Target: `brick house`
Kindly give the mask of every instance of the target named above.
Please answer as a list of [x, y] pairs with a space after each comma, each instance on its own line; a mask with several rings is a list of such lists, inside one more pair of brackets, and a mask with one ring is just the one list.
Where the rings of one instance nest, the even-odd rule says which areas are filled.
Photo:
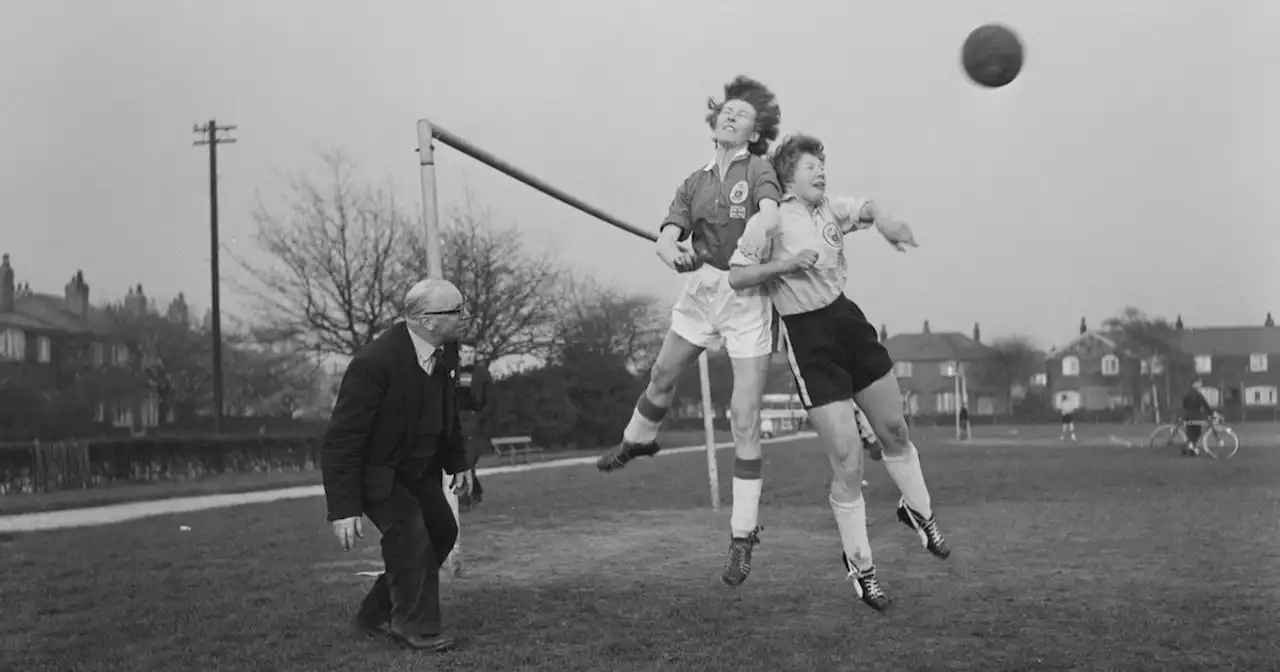
[[[62, 296], [34, 293], [28, 283], [17, 283], [9, 255], [4, 254], [0, 263], [0, 380], [21, 381], [48, 389], [56, 389], [63, 386], [61, 373], [76, 364], [97, 367], [126, 366], [134, 355], [132, 348], [117, 334], [112, 321], [105, 311], [91, 306], [89, 286], [81, 272], [77, 272], [66, 285]], [[160, 423], [159, 407], [154, 395], [130, 395], [119, 398], [93, 400], [96, 421], [119, 427], [154, 426]], [[131, 289], [125, 303], [126, 309], [146, 308], [146, 299], [139, 285], [136, 291]]]
[[[958, 409], [958, 404], [967, 405], [971, 414], [976, 416], [1008, 413], [1009, 406], [1008, 392], [989, 387], [976, 375], [985, 360], [993, 354], [993, 350], [982, 343], [979, 325], [975, 324], [972, 337], [959, 332], [933, 332], [926, 320], [921, 333], [906, 333], [889, 336], [885, 327], [881, 328], [881, 337], [895, 363], [895, 372], [904, 396], [905, 412], [910, 417], [954, 414]], [[957, 395], [957, 381], [960, 391]]]
[[[1195, 374], [1202, 381], [1206, 398], [1211, 404], [1223, 410], [1230, 417], [1237, 417], [1273, 414], [1280, 406], [1280, 328], [1273, 326], [1253, 327], [1201, 327], [1178, 330], [1178, 348], [1194, 358]], [[1269, 313], [1267, 322], [1274, 324]]]
[[[1051, 406], [1058, 408], [1067, 406], [1089, 411], [1137, 409], [1145, 414], [1155, 400], [1165, 410], [1176, 407], [1185, 387], [1190, 381], [1167, 375], [1161, 362], [1146, 362], [1126, 343], [1123, 333], [1088, 330], [1082, 319], [1080, 337], [1050, 353], [1046, 360], [1046, 372]], [[1280, 357], [1280, 332], [1268, 315], [1267, 323], [1258, 327], [1207, 327], [1185, 328], [1179, 316], [1175, 326], [1173, 348], [1194, 360], [1194, 375], [1204, 383], [1206, 399], [1233, 417], [1274, 413], [1278, 407], [1277, 391], [1280, 387], [1280, 370], [1275, 366]]]

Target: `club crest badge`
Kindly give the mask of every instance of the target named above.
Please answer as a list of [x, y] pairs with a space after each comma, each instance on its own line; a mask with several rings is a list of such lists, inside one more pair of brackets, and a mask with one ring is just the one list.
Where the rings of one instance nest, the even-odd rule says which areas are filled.
[[834, 222], [829, 222], [822, 228], [822, 236], [825, 242], [832, 248], [843, 249], [843, 235], [838, 225]]
[[732, 188], [729, 195], [729, 199], [732, 204], [740, 205], [746, 201], [749, 192], [748, 183], [744, 180], [739, 180]]

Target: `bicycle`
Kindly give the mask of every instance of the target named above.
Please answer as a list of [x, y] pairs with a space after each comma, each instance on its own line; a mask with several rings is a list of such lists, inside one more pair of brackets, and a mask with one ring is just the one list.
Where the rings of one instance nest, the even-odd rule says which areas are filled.
[[1207, 455], [1216, 460], [1227, 460], [1235, 455], [1239, 447], [1239, 439], [1234, 430], [1228, 427], [1220, 414], [1215, 413], [1206, 421], [1186, 421], [1180, 418], [1176, 422], [1161, 425], [1152, 434], [1148, 443], [1151, 448], [1168, 448], [1180, 441], [1184, 450], [1189, 449], [1185, 429], [1188, 424], [1198, 424], [1205, 428], [1198, 443]]

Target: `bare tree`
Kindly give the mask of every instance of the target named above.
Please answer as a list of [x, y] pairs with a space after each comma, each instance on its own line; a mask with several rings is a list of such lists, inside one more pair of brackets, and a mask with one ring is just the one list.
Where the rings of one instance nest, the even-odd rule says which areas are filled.
[[663, 331], [653, 297], [628, 293], [584, 278], [566, 279], [559, 299], [561, 319], [555, 328], [550, 359], [558, 363], [567, 363], [572, 360], [617, 361], [634, 373], [646, 370], [651, 364], [661, 343]]
[[1156, 400], [1163, 398], [1163, 406], [1169, 407], [1174, 389], [1191, 380], [1194, 375], [1194, 358], [1178, 348], [1177, 329], [1164, 318], [1147, 316], [1141, 309], [1131, 306], [1125, 308], [1120, 315], [1105, 320], [1104, 325], [1111, 332], [1119, 334], [1122, 340], [1121, 346], [1142, 362], [1141, 368], [1127, 372], [1126, 378], [1135, 402], [1139, 399], [1144, 391], [1150, 390]]
[[408, 220], [389, 190], [377, 189], [357, 181], [353, 163], [340, 153], [321, 154], [327, 173], [322, 183], [305, 176], [292, 177], [287, 205], [283, 213], [268, 208], [261, 200], [254, 214], [259, 247], [272, 258], [269, 264], [255, 265], [239, 259], [241, 266], [261, 285], [257, 292], [265, 324], [314, 354], [350, 355], [371, 341], [398, 318], [408, 275], [404, 260], [412, 240]]
[[[550, 255], [529, 249], [521, 231], [515, 225], [497, 226], [490, 210], [480, 205], [469, 194], [463, 205], [451, 212], [441, 227], [441, 245], [444, 273], [464, 295], [469, 313], [464, 337], [474, 341], [481, 358], [490, 361], [508, 355], [545, 355], [560, 314], [561, 303], [558, 292], [564, 275], [560, 266]], [[421, 278], [427, 273], [424, 237], [417, 234], [413, 253], [406, 263]]]
[[990, 345], [991, 353], [983, 361], [978, 371], [978, 378], [983, 384], [1002, 389], [1010, 403], [1011, 410], [1016, 387], [1029, 387], [1031, 377], [1036, 373], [1043, 370], [1044, 356], [1030, 337], [1023, 335], [1015, 335], [996, 339]]

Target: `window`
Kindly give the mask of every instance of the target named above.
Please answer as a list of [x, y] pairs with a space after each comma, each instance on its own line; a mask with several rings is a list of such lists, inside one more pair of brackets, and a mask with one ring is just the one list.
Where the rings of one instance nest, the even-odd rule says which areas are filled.
[[1198, 374], [1207, 374], [1212, 372], [1212, 357], [1209, 355], [1197, 355], [1195, 358], [1195, 372]]
[[1120, 366], [1119, 357], [1109, 354], [1103, 357], [1101, 361], [1101, 366], [1103, 375], [1108, 376], [1117, 376], [1120, 372]]
[[102, 343], [94, 342], [91, 346], [92, 363], [96, 366], [100, 366], [105, 362], [104, 351], [104, 347]]
[[1062, 358], [1062, 374], [1065, 376], [1078, 376], [1080, 368], [1079, 360], [1076, 356], [1070, 355]]
[[1266, 372], [1268, 369], [1268, 354], [1250, 354], [1250, 372]]
[[954, 360], [940, 363], [940, 374], [944, 377], [955, 377], [957, 369], [957, 364]]
[[40, 336], [37, 340], [37, 358], [39, 363], [49, 363], [51, 360], [51, 338], [47, 336]]
[[1273, 406], [1277, 404], [1277, 388], [1273, 386], [1256, 386], [1245, 389], [1245, 401], [1246, 405], [1255, 406]]
[[946, 392], [936, 395], [936, 411], [939, 413], [950, 413], [956, 411], [955, 394], [952, 392]]
[[114, 427], [132, 427], [132, 412], [129, 403], [117, 402], [114, 404], [113, 423]]
[[129, 363], [129, 350], [127, 346], [122, 344], [115, 344], [112, 346], [111, 363], [115, 365], [124, 365]]
[[1140, 363], [1140, 375], [1148, 375], [1150, 372], [1150, 366], [1148, 360], [1142, 360]]
[[1031, 378], [1031, 385], [1035, 387], [1043, 387], [1047, 386], [1047, 373], [1035, 373]]
[[21, 361], [25, 360], [26, 355], [25, 340], [25, 335], [23, 331], [13, 328], [0, 333], [0, 359], [4, 359]]
[[1162, 359], [1158, 357], [1153, 357], [1151, 361], [1151, 372], [1156, 375], [1163, 373], [1164, 369], [1164, 364]]
[[912, 375], [912, 362], [896, 362], [894, 366], [894, 372], [896, 377], [901, 378], [910, 378]]

